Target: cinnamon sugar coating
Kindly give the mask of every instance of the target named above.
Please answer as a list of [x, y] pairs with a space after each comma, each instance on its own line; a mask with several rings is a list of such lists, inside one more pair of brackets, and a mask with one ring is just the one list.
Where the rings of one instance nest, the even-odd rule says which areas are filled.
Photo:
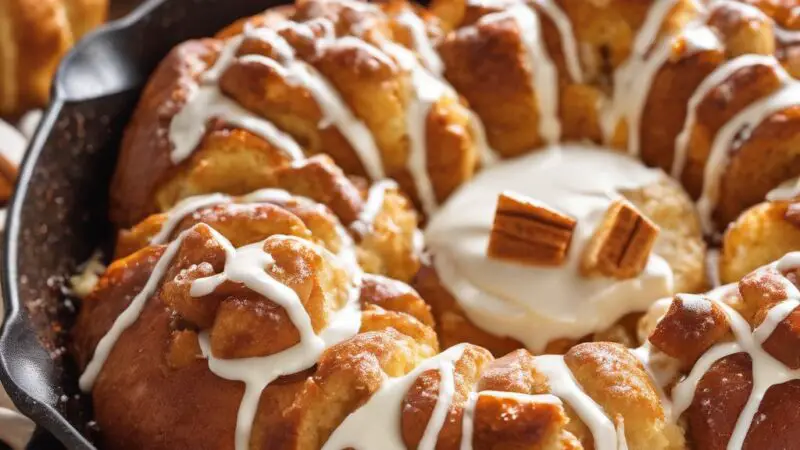
[[[741, 439], [743, 449], [779, 448], [798, 438], [794, 428], [785, 426], [797, 416], [800, 399], [797, 394], [800, 383], [792, 372], [800, 368], [797, 351], [800, 334], [798, 309], [792, 301], [796, 300], [796, 267], [782, 268], [780, 263], [767, 266], [752, 272], [739, 282], [711, 292], [708, 297], [676, 298], [651, 335], [649, 341], [657, 350], [680, 360], [683, 367], [678, 376], [697, 370], [698, 358], [727, 343], [743, 342], [741, 334], [758, 333], [759, 327], [768, 325], [771, 331], [758, 345], [768, 356], [757, 354], [743, 344], [732, 353], [716, 359], [700, 374], [689, 405], [682, 415], [686, 422], [687, 438], [694, 448], [724, 449], [728, 447], [739, 422], [746, 419], [750, 425]], [[755, 372], [765, 376], [761, 365], [765, 364], [765, 358], [778, 364], [770, 372], [781, 370], [788, 374], [774, 384], [763, 385], [768, 380], [762, 380], [755, 409], [746, 410], [745, 406], [753, 400]], [[790, 306], [776, 320], [769, 317], [785, 304]], [[744, 330], [734, 331], [733, 318], [744, 324]], [[672, 387], [672, 393], [676, 396], [677, 387]]]

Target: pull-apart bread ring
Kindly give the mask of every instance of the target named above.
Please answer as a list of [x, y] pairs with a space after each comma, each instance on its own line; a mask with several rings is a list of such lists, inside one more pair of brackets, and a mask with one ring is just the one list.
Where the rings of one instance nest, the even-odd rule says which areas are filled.
[[[794, 398], [798, 362], [794, 319], [798, 257], [792, 254], [747, 276], [800, 245], [798, 188], [785, 180], [800, 175], [800, 61], [795, 7], [768, 1], [618, 0], [435, 0], [426, 8], [402, 1], [302, 0], [235, 22], [215, 36], [176, 46], [155, 71], [126, 130], [111, 190], [111, 217], [121, 230], [114, 261], [83, 303], [73, 338], [83, 389], [92, 393], [102, 444], [109, 448], [198, 449], [600, 449], [789, 449], [798, 439], [787, 424], [798, 418], [800, 398]], [[722, 244], [719, 270], [706, 270], [706, 245]], [[716, 285], [716, 277], [733, 284], [696, 296]]]
[[[236, 22], [213, 38], [181, 44], [165, 59], [150, 80], [126, 133], [111, 193], [113, 220], [128, 227], [151, 213], [164, 211], [187, 196], [217, 192], [238, 195], [284, 183], [280, 178], [312, 155], [327, 153], [344, 173], [365, 176], [375, 182], [392, 177], [428, 221], [427, 241], [431, 262], [414, 283], [432, 305], [441, 342], [448, 345], [466, 340], [486, 346], [498, 356], [523, 345], [533, 351], [563, 351], [583, 339], [604, 339], [633, 344], [636, 316], [658, 298], [680, 292], [699, 292], [707, 287], [701, 231], [712, 237], [785, 179], [800, 173], [796, 116], [800, 85], [790, 74], [796, 63], [792, 49], [794, 20], [789, 9], [766, 2], [666, 0], [589, 2], [568, 0], [540, 0], [535, 2], [436, 0], [426, 9], [400, 1], [373, 3], [348, 0], [305, 0]], [[500, 195], [508, 189], [569, 217], [567, 227], [542, 250], [507, 231], [519, 225], [524, 235], [542, 224], [538, 219], [492, 221]], [[487, 254], [488, 249], [534, 252], [534, 269]], [[672, 175], [689, 195], [664, 177], [632, 161], [637, 158]], [[581, 141], [626, 151], [631, 159], [592, 147], [561, 144]], [[376, 271], [410, 281], [411, 270], [393, 273], [386, 267]], [[546, 277], [553, 288], [531, 289], [531, 285]], [[616, 178], [593, 185], [602, 172], [616, 173]], [[358, 207], [339, 214], [348, 226]], [[410, 233], [400, 234], [405, 248], [411, 248]], [[633, 283], [642, 289], [625, 291]], [[360, 201], [369, 203], [364, 189]]]

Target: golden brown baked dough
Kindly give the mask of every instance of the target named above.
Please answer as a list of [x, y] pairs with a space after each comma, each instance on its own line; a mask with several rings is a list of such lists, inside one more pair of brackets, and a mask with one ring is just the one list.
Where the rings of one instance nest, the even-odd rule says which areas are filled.
[[0, 116], [16, 117], [30, 109], [44, 106], [48, 101], [52, 78], [62, 56], [86, 33], [105, 21], [108, 7], [108, 0], [4, 0], [0, 6]]
[[[221, 175], [229, 169], [239, 174], [232, 186], [216, 186], [216, 189], [234, 193], [247, 192], [260, 185], [274, 167], [287, 163], [287, 152], [248, 132], [213, 125], [197, 149], [176, 167], [170, 160], [169, 122], [185, 105], [195, 79], [214, 63], [223, 43], [218, 38], [182, 43], [161, 63], [148, 84], [125, 135], [112, 190], [112, 219], [125, 227], [174, 202], [173, 178], [176, 173], [203, 178], [204, 182], [216, 176], [203, 173], [216, 168]], [[391, 34], [390, 23], [380, 14], [357, 11], [335, 2], [300, 3], [297, 8], [279, 8], [266, 15], [243, 21], [220, 33], [221, 37], [240, 32], [245, 23], [258, 24], [268, 20], [283, 23], [290, 17], [299, 23], [280, 32], [291, 44], [297, 56], [324, 75], [355, 114], [374, 136], [385, 174], [394, 179], [415, 199], [415, 191], [405, 164], [410, 152], [404, 117], [409, 104], [411, 78], [393, 60], [362, 45], [330, 46], [318, 52], [311, 45], [327, 31], [316, 24], [306, 25], [301, 22], [316, 17], [332, 17], [338, 35], [352, 35], [358, 26], [376, 27], [374, 43], [383, 38], [376, 30]], [[346, 173], [361, 175], [367, 173], [347, 139], [337, 127], [329, 125], [319, 128], [326, 115], [309, 91], [273, 68], [241, 59], [233, 62], [221, 75], [219, 86], [223, 93], [290, 134], [308, 155], [323, 153], [329, 154]], [[468, 113], [456, 95], [444, 95], [436, 102], [427, 118], [426, 145], [439, 151], [428, 153], [427, 167], [438, 174], [433, 180], [435, 195], [440, 202], [474, 171], [477, 153]], [[239, 51], [243, 54], [279, 57], [275, 50], [255, 36], [245, 39]]]
[[[697, 10], [698, 2], [678, 1], [670, 3], [658, 34], [677, 36], [668, 55], [648, 85], [618, 86], [616, 76], [633, 49], [637, 32], [644, 28], [646, 19], [660, 4], [656, 1], [630, 3], [626, 1], [590, 2], [564, 0], [556, 2], [569, 19], [580, 47], [580, 63], [586, 83], [575, 83], [569, 76], [563, 42], [550, 14], [541, 14], [542, 35], [559, 75], [559, 115], [564, 140], [590, 139], [599, 143], [603, 140], [602, 121], [608, 116], [595, 107], [603, 92], [613, 92], [617, 89], [640, 89], [633, 94], [642, 101], [637, 130], [628, 130], [634, 124], [622, 120], [608, 139], [613, 146], [639, 154], [645, 163], [673, 171], [693, 198], [700, 198], [706, 177], [704, 172], [715, 134], [741, 110], [779, 87], [772, 69], [757, 67], [736, 71], [708, 92], [696, 107], [697, 117], [689, 130], [684, 167], [675, 173], [676, 138], [686, 126], [687, 106], [703, 80], [731, 59], [744, 54], [775, 54], [772, 43], [773, 17], [780, 16], [779, 8], [767, 2], [748, 2], [764, 8], [768, 16], [751, 7], [743, 12], [736, 2], [719, 2], [709, 15]], [[459, 1], [442, 0], [433, 4], [433, 11], [443, 15], [446, 27], [454, 29], [438, 47], [447, 68], [445, 75], [483, 120], [491, 146], [502, 155], [517, 155], [546, 143], [538, 128], [525, 125], [540, 122], [536, 92], [531, 90], [520, 31], [513, 21], [480, 21], [481, 16], [503, 9], [507, 2], [497, 2], [487, 6], [479, 2]], [[722, 170], [720, 194], [713, 216], [719, 228], [731, 221], [745, 208], [760, 201], [770, 189], [798, 170], [794, 148], [796, 126], [792, 126], [796, 108], [790, 107], [776, 111], [743, 138]], [[721, 42], [711, 44], [683, 31], [692, 29], [690, 22], [697, 19], [705, 21]], [[638, 67], [637, 77], [648, 79], [647, 67]], [[635, 133], [637, 145], [630, 143]]]
[[[682, 380], [712, 346], [731, 338], [728, 311], [709, 300], [679, 296], [667, 311], [650, 312], [638, 325], [641, 311], [622, 311], [611, 326], [580, 337], [552, 339], [543, 348], [554, 355], [532, 356], [517, 339], [495, 336], [471, 321], [435, 269], [421, 266], [415, 205], [421, 216], [435, 221], [437, 207], [488, 172], [496, 156], [521, 161], [533, 149], [584, 139], [623, 150], [673, 175], [684, 189], [662, 173], [636, 188], [590, 194], [619, 202], [649, 225], [648, 242], [634, 266], [640, 273], [658, 227], [654, 251], [668, 266], [674, 291], [705, 291], [705, 247], [694, 199], [707, 234], [719, 231], [783, 180], [800, 173], [795, 117], [800, 100], [797, 82], [788, 75], [797, 65], [788, 36], [795, 26], [789, 10], [768, 2], [717, 2], [710, 6], [689, 0], [488, 2], [440, 0], [425, 9], [399, 1], [372, 4], [351, 0], [306, 0], [237, 21], [214, 37], [180, 44], [153, 74], [127, 129], [111, 191], [112, 220], [123, 229], [114, 263], [84, 305], [74, 334], [78, 359], [89, 375], [103, 361], [92, 392], [105, 445], [116, 448], [324, 448], [461, 448], [467, 438], [474, 449], [617, 449], [624, 440], [629, 449], [725, 448], [745, 397], [724, 391], [727, 376], [748, 379], [742, 355], [728, 356], [701, 381], [701, 392], [677, 423], [665, 410], [660, 394], [680, 396]], [[358, 285], [360, 327], [345, 339], [322, 347], [307, 364], [254, 390], [234, 381], [250, 375], [239, 369], [224, 374], [226, 364], [287, 354], [332, 327], [347, 310], [351, 285]], [[760, 302], [786, 286], [759, 273], [715, 293], [751, 326], [774, 319]], [[725, 239], [725, 278], [735, 277], [756, 261], [773, 261], [791, 242], [781, 234], [770, 247], [734, 256], [726, 248], [759, 239], [750, 223], [773, 225], [772, 219], [745, 213], [744, 235], [735, 236], [736, 223]], [[763, 348], [793, 368], [793, 324], [780, 324]], [[748, 448], [781, 448], [795, 436], [753, 429]], [[129, 317], [128, 302], [156, 279], [136, 320], [118, 336], [112, 322]], [[771, 414], [796, 417], [800, 400], [783, 393], [763, 400]], [[261, 291], [264, 274], [293, 292], [302, 308]], [[242, 253], [271, 256], [264, 270], [242, 271]], [[658, 357], [677, 367], [666, 384], [654, 372]], [[253, 200], [250, 191], [280, 189], [287, 197]], [[346, 257], [349, 249], [365, 274], [355, 278]], [[101, 337], [118, 337], [106, 360]], [[184, 210], [187, 205], [222, 194], [221, 200]], [[649, 344], [633, 351], [640, 338], [654, 327]], [[252, 420], [243, 420], [252, 399], [259, 405]], [[704, 400], [725, 402], [725, 409], [709, 411]], [[614, 242], [622, 256], [630, 241]]]
[[[681, 368], [667, 386], [672, 392], [673, 406], [686, 408], [676, 411], [681, 415], [692, 448], [713, 449], [736, 448], [751, 449], [770, 449], [788, 446], [798, 438], [796, 428], [785, 425], [796, 420], [800, 404], [800, 377], [796, 372], [800, 365], [800, 355], [798, 351], [800, 310], [797, 301], [798, 253], [786, 255], [781, 261], [750, 273], [739, 282], [718, 289], [705, 296], [677, 296], [648, 338], [656, 352], [675, 360]], [[691, 381], [681, 377], [690, 373], [695, 377]], [[731, 350], [719, 352], [732, 344]]]
[[[274, 179], [261, 187], [284, 190], [298, 197], [289, 201], [271, 200], [302, 219], [311, 234], [299, 236], [313, 240], [323, 240], [332, 251], [339, 252], [344, 245], [337, 229], [339, 223], [352, 226], [365, 206], [363, 197], [369, 192], [361, 192], [326, 156], [315, 156], [299, 165], [287, 166], [276, 171]], [[385, 275], [397, 280], [410, 281], [417, 272], [420, 264], [418, 250], [414, 241], [417, 230], [417, 216], [403, 196], [393, 189], [385, 191], [382, 203], [372, 223], [370, 232], [359, 238], [355, 251], [360, 264], [366, 272]], [[257, 241], [253, 236], [272, 234], [269, 230], [276, 225], [274, 217], [260, 215], [250, 209], [254, 205], [245, 205], [233, 212], [200, 209], [184, 219], [172, 233], [173, 237], [186, 228], [197, 223], [206, 223], [223, 233], [231, 229], [243, 237], [230, 238], [237, 247], [244, 243]], [[168, 218], [169, 214], [155, 214], [128, 230], [121, 230], [116, 247], [115, 258], [125, 257], [147, 246]], [[189, 193], [195, 196], [207, 194], [205, 185], [201, 184]]]
[[722, 283], [732, 283], [759, 267], [766, 265], [787, 253], [800, 248], [800, 223], [792, 211], [797, 207], [795, 201], [777, 200], [755, 205], [743, 213], [726, 231], [719, 262], [720, 279]]

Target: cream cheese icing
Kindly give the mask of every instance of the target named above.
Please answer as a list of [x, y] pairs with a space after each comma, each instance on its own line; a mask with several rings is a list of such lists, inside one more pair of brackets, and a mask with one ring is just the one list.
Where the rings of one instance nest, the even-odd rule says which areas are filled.
[[[625, 189], [636, 189], [658, 181], [664, 175], [660, 170], [646, 168], [633, 159], [617, 153], [580, 146], [552, 148], [498, 164], [479, 173], [472, 182], [459, 189], [432, 219], [425, 232], [426, 241], [441, 281], [474, 323], [493, 334], [515, 338], [534, 351], [541, 351], [553, 338], [568, 337], [577, 338], [609, 326], [627, 312], [646, 309], [654, 301], [672, 293], [672, 270], [661, 257], [652, 253], [646, 267], [639, 277], [627, 280], [582, 277], [578, 271], [581, 252], [610, 205]], [[486, 254], [498, 193], [509, 190], [531, 198], [577, 218], [577, 223], [567, 261], [561, 268], [540, 268], [490, 259]]]

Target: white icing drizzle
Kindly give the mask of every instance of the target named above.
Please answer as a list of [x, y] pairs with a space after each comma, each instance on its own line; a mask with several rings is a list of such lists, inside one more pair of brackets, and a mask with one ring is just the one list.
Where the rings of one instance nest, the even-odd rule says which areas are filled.
[[418, 446], [418, 449], [427, 449], [434, 450], [438, 439], [438, 436], [445, 422], [450, 409], [455, 391], [455, 367], [453, 362], [444, 360], [440, 362], [439, 367], [440, 378], [439, 391], [436, 404], [432, 412], [432, 415], [428, 423]]
[[141, 291], [133, 298], [128, 306], [115, 320], [108, 332], [100, 339], [92, 357], [79, 379], [79, 386], [82, 391], [90, 392], [110, 353], [124, 331], [134, 324], [139, 317], [148, 299], [154, 294], [173, 259], [189, 230], [185, 230], [166, 248]]
[[412, 246], [414, 255], [416, 255], [419, 260], [421, 264], [428, 266], [431, 264], [431, 259], [429, 254], [425, 248], [425, 243], [424, 234], [421, 230], [417, 229], [413, 232], [412, 241]]
[[232, 202], [232, 197], [219, 193], [194, 196], [183, 199], [174, 205], [166, 214], [166, 218], [158, 232], [150, 240], [150, 245], [157, 245], [166, 243], [179, 224], [183, 220], [189, 215], [201, 209], [221, 204]]
[[429, 370], [438, 369], [440, 374], [439, 391], [437, 401], [418, 448], [422, 450], [434, 450], [439, 432], [444, 424], [451, 406], [455, 390], [454, 366], [463, 354], [466, 344], [460, 344], [422, 362], [411, 372], [401, 377], [391, 378], [387, 377], [379, 388], [364, 405], [346, 417], [344, 421], [336, 428], [322, 448], [324, 450], [338, 450], [348, 448], [359, 450], [383, 449], [388, 450], [406, 450], [400, 431], [401, 422], [402, 403], [408, 391], [420, 375]]
[[756, 6], [736, 0], [712, 0], [708, 2], [708, 15], [709, 15], [719, 9], [736, 10], [744, 16], [754, 17], [771, 22], [772, 22], [772, 19]]
[[617, 450], [628, 450], [627, 440], [625, 435], [625, 431], [624, 420], [619, 420], [615, 428], [617, 440]]
[[584, 83], [584, 76], [578, 53], [578, 47], [573, 29], [572, 24], [569, 18], [561, 8], [552, 0], [534, 0], [534, 2], [553, 22], [560, 35], [562, 51], [564, 55], [567, 70], [572, 80], [577, 83]]
[[[753, 336], [756, 341], [763, 344], [768, 339], [779, 323], [789, 316], [793, 310], [800, 306], [800, 302], [796, 299], [789, 299], [778, 304], [770, 309], [761, 325], [753, 332]], [[794, 293], [800, 298], [800, 294], [794, 288]]]
[[688, 144], [697, 119], [697, 108], [710, 92], [728, 79], [741, 69], [758, 65], [762, 65], [778, 69], [779, 63], [771, 56], [749, 54], [737, 57], [724, 63], [707, 76], [696, 89], [689, 101], [687, 115], [682, 129], [676, 139], [674, 157], [671, 172], [672, 176], [679, 180], [685, 167], [688, 149]]
[[416, 14], [413, 11], [405, 10], [395, 17], [396, 21], [407, 29], [412, 39], [413, 48], [419, 56], [425, 67], [438, 77], [442, 77], [444, 70], [444, 64], [436, 50], [428, 35], [424, 21]]
[[385, 65], [392, 69], [396, 69], [397, 68], [395, 63], [383, 50], [368, 42], [360, 38], [353, 36], [344, 36], [334, 40], [322, 41], [322, 47], [356, 48], [364, 51], [370, 54], [374, 58], [378, 60]]
[[[800, 306], [800, 292], [788, 280], [784, 280], [788, 299], [772, 307], [761, 324], [753, 332], [747, 321], [728, 305], [716, 299], [711, 298], [725, 313], [736, 341], [719, 343], [710, 348], [695, 364], [690, 373], [673, 388], [673, 420], [677, 420], [690, 406], [693, 402], [698, 383], [716, 362], [729, 355], [745, 352], [750, 356], [752, 363], [752, 372], [753, 386], [747, 402], [739, 416], [727, 446], [727, 450], [737, 450], [742, 448], [749, 430], [764, 396], [771, 387], [795, 380], [800, 379], [800, 370], [791, 370], [763, 349], [762, 344], [775, 330], [780, 323], [788, 317], [790, 313]], [[776, 267], [794, 266], [800, 262], [800, 252], [788, 255], [778, 263]]]
[[[628, 156], [613, 152], [578, 146], [551, 148], [500, 163], [482, 171], [468, 184], [461, 187], [430, 220], [425, 237], [435, 267], [443, 284], [476, 325], [493, 334], [513, 337], [535, 352], [541, 352], [550, 340], [565, 337], [578, 338], [597, 330], [605, 329], [628, 312], [645, 310], [653, 301], [672, 294], [672, 271], [660, 256], [651, 254], [645, 269], [639, 277], [627, 280], [582, 277], [578, 270], [583, 249], [608, 208], [622, 190], [637, 189], [655, 182], [664, 175], [660, 170], [647, 168]], [[556, 268], [542, 268], [516, 264], [488, 258], [486, 251], [498, 195], [505, 191], [512, 191], [549, 205], [575, 218], [577, 222], [566, 263]]]
[[350, 226], [352, 230], [361, 236], [366, 236], [372, 232], [376, 218], [382, 209], [386, 195], [387, 190], [397, 189], [397, 183], [392, 180], [383, 180], [373, 184], [368, 191], [367, 199], [363, 207], [356, 220]]
[[705, 233], [711, 233], [715, 230], [712, 216], [720, 196], [720, 187], [722, 176], [727, 168], [732, 154], [757, 126], [770, 116], [786, 108], [800, 103], [800, 83], [796, 82], [781, 68], [776, 68], [776, 75], [783, 81], [784, 85], [771, 94], [752, 103], [727, 122], [716, 134], [705, 166], [702, 193], [697, 202], [697, 207]]
[[782, 183], [766, 195], [766, 199], [769, 201], [787, 201], [792, 200], [800, 196], [800, 177], [795, 177]]
[[[300, 343], [284, 351], [269, 356], [228, 360], [215, 358], [211, 352], [207, 332], [201, 333], [199, 339], [203, 354], [208, 360], [210, 370], [222, 378], [244, 382], [246, 387], [237, 418], [236, 439], [236, 450], [246, 450], [249, 446], [250, 433], [257, 410], [261, 392], [270, 383], [279, 377], [304, 370], [314, 365], [324, 350], [355, 335], [359, 330], [361, 322], [359, 297], [361, 281], [361, 273], [352, 273], [350, 292], [347, 304], [334, 314], [327, 327], [318, 335], [314, 333], [309, 316], [296, 293], [290, 288], [274, 279], [266, 272], [266, 268], [274, 264], [273, 257], [263, 250], [264, 241], [237, 249], [223, 236], [213, 228], [209, 228], [214, 238], [224, 248], [226, 255], [225, 270], [219, 274], [193, 281], [189, 294], [195, 297], [211, 294], [220, 284], [228, 280], [241, 283], [284, 308], [300, 335]], [[79, 381], [82, 391], [90, 391], [109, 354], [123, 332], [137, 320], [147, 301], [155, 292], [168, 268], [190, 229], [183, 232], [169, 244], [155, 266], [143, 289], [136, 295], [129, 305], [117, 318], [111, 328], [100, 340], [93, 356]], [[341, 261], [325, 249], [310, 242], [295, 237], [276, 235], [267, 239], [287, 239], [302, 242], [336, 265]], [[266, 191], [253, 197], [266, 196]]]
[[783, 272], [795, 269], [800, 267], [800, 252], [790, 252], [778, 261], [776, 265], [776, 270]]
[[[264, 241], [236, 249], [225, 237], [212, 229], [212, 233], [226, 251], [226, 262], [223, 272], [209, 277], [196, 280], [191, 284], [190, 293], [193, 297], [201, 297], [210, 294], [225, 281], [240, 283], [282, 307], [300, 334], [300, 342], [291, 348], [269, 356], [235, 359], [217, 359], [211, 352], [208, 333], [201, 333], [200, 343], [203, 354], [208, 360], [209, 369], [220, 378], [244, 382], [245, 390], [237, 417], [235, 449], [245, 450], [249, 448], [252, 425], [256, 416], [262, 391], [278, 377], [299, 372], [313, 366], [326, 349], [355, 335], [361, 326], [359, 297], [360, 277], [354, 279], [347, 304], [335, 314], [326, 328], [318, 335], [314, 332], [309, 315], [298, 296], [292, 289], [270, 276], [266, 269], [276, 263], [271, 255], [264, 250]], [[335, 263], [336, 259], [323, 248], [301, 239], [290, 236], [273, 236], [267, 239], [287, 239], [302, 242]]]
[[[267, 28], [247, 28], [243, 34], [230, 39], [226, 44], [214, 66], [207, 71], [201, 79], [201, 84], [191, 95], [189, 100], [171, 122], [169, 136], [174, 148], [171, 155], [173, 163], [177, 164], [190, 155], [203, 137], [208, 120], [216, 117], [232, 125], [246, 129], [259, 135], [297, 160], [304, 157], [302, 150], [290, 137], [279, 130], [270, 122], [258, 117], [221, 93], [218, 84], [220, 74], [231, 65], [241, 44], [246, 37], [257, 39], [269, 43], [283, 61], [277, 61], [261, 55], [245, 55], [237, 59], [243, 62], [260, 63], [271, 67], [290, 83], [301, 85], [308, 90], [322, 111], [324, 117], [318, 126], [323, 127], [334, 125], [349, 142], [361, 161], [368, 176], [375, 180], [382, 179], [384, 175], [380, 152], [368, 127], [354, 115], [335, 89], [316, 69], [304, 62], [294, 58], [294, 51], [285, 39], [276, 32]], [[351, 47], [366, 51], [384, 64], [394, 67], [394, 63], [380, 50], [360, 39], [350, 36], [336, 39], [332, 36], [317, 39], [315, 43], [321, 51], [327, 47]], [[317, 19], [319, 23], [325, 23], [324, 19]], [[301, 30], [300, 26], [292, 29]]]
[[473, 448], [475, 409], [479, 398], [485, 396], [500, 398], [514, 399], [521, 403], [536, 403], [562, 405], [562, 400], [551, 394], [539, 394], [535, 395], [498, 391], [482, 391], [470, 393], [464, 408], [462, 423], [462, 436], [459, 450], [472, 450]]
[[[326, 208], [325, 206], [308, 198], [294, 195], [282, 189], [270, 188], [263, 188], [240, 197], [234, 197], [219, 193], [215, 193], [188, 197], [182, 200], [166, 212], [166, 218], [159, 231], [150, 241], [151, 245], [164, 244], [174, 232], [180, 222], [190, 215], [201, 209], [222, 204], [238, 204], [271, 203], [285, 205], [293, 200], [300, 206]], [[341, 247], [337, 255], [350, 274], [358, 273], [360, 269], [357, 259], [355, 245], [352, 238], [336, 216], [332, 216], [337, 220], [334, 225], [341, 242]], [[376, 207], [381, 208], [382, 202]]]
[[732, 9], [737, 10], [745, 16], [753, 17], [771, 24], [775, 38], [779, 43], [786, 44], [793, 44], [800, 41], [800, 31], [786, 29], [776, 22], [761, 9], [754, 5], [739, 1], [723, 0], [716, 0], [711, 5], [711, 10], [723, 7], [727, 9]]
[[295, 58], [295, 52], [293, 47], [276, 31], [272, 29], [264, 27], [253, 27], [246, 23], [244, 30], [244, 36], [249, 39], [256, 39], [268, 44], [273, 52], [277, 53], [278, 56], [281, 61], [286, 61]]
[[481, 163], [485, 169], [485, 167], [489, 167], [501, 160], [501, 156], [489, 145], [484, 126], [481, 119], [475, 112], [470, 109], [466, 109], [470, 117], [470, 124], [473, 137]]
[[[351, 145], [362, 163], [367, 174], [372, 180], [381, 180], [385, 175], [380, 153], [370, 130], [361, 120], [356, 117], [329, 81], [313, 67], [299, 60], [288, 61], [284, 66], [272, 59], [259, 55], [247, 55], [240, 58], [241, 62], [259, 63], [272, 68], [291, 84], [304, 87], [314, 98], [323, 113], [323, 118], [319, 125], [320, 129], [332, 125], [338, 129]], [[345, 41], [343, 37], [341, 45], [349, 45], [354, 46], [358, 42], [363, 42], [355, 38]], [[375, 48], [364, 43], [365, 48]], [[377, 50], [371, 50], [377, 54]]]
[[539, 117], [538, 130], [541, 137], [548, 144], [554, 144], [558, 142], [561, 134], [561, 123], [558, 115], [559, 105], [559, 85], [557, 69], [547, 51], [541, 31], [540, 19], [536, 11], [526, 4], [516, 4], [503, 11], [490, 14], [481, 18], [479, 22], [486, 23], [512, 19], [517, 25], [523, 45], [526, 51], [527, 65], [531, 73], [531, 88], [537, 101]]
[[457, 95], [453, 89], [440, 79], [435, 77], [420, 64], [413, 53], [401, 46], [388, 41], [383, 44], [383, 48], [396, 59], [405, 70], [409, 71], [413, 92], [413, 96], [406, 107], [406, 126], [409, 139], [409, 155], [407, 159], [407, 168], [415, 185], [416, 192], [423, 210], [428, 215], [432, 214], [438, 207], [435, 191], [427, 167], [427, 158], [428, 154], [426, 134], [428, 115], [431, 107], [444, 96], [450, 96], [457, 99]]
[[616, 114], [621, 114], [626, 118], [628, 127], [628, 151], [631, 155], [638, 156], [641, 152], [641, 118], [654, 81], [656, 76], [672, 54], [674, 43], [682, 38], [687, 44], [687, 52], [692, 53], [722, 48], [722, 44], [714, 33], [708, 28], [704, 26], [691, 26], [677, 36], [663, 39], [651, 52], [646, 58], [633, 62], [618, 71], [619, 77], [623, 84], [622, 86], [615, 84], [615, 100], [622, 99], [620, 106], [621, 110], [612, 113], [612, 117]]
[[633, 56], [643, 58], [656, 41], [664, 22], [668, 15], [678, 3], [678, 0], [656, 0], [650, 7], [642, 27], [638, 31], [633, 44]]
[[535, 357], [534, 362], [535, 369], [547, 377], [550, 390], [554, 395], [560, 398], [572, 407], [580, 418], [591, 431], [594, 438], [594, 449], [599, 450], [620, 450], [620, 444], [616, 427], [606, 414], [601, 406], [585, 393], [574, 378], [562, 355], [545, 355]]
[[173, 164], [177, 164], [189, 157], [198, 145], [205, 134], [208, 121], [215, 117], [230, 125], [247, 130], [261, 137], [275, 147], [283, 151], [290, 157], [295, 160], [304, 158], [303, 151], [291, 137], [279, 130], [270, 122], [254, 114], [223, 94], [218, 85], [219, 77], [231, 64], [243, 39], [242, 35], [229, 40], [221, 52], [215, 64], [200, 77], [199, 84], [192, 86], [192, 90], [188, 95], [188, 99], [181, 109], [171, 120], [168, 132], [168, 136], [173, 148], [170, 155]]
[[[629, 145], [628, 149], [631, 154], [639, 154], [638, 143], [638, 126], [634, 127], [630, 122], [629, 112], [638, 109], [636, 105], [645, 101], [655, 72], [662, 63], [658, 64], [658, 60], [664, 60], [663, 54], [670, 49], [660, 49], [658, 57], [654, 63], [649, 56], [649, 51], [654, 44], [664, 21], [676, 4], [678, 0], [656, 0], [650, 7], [646, 17], [634, 40], [631, 53], [625, 62], [615, 70], [613, 76], [614, 88], [613, 97], [608, 101], [601, 101], [599, 105], [601, 110], [600, 123], [605, 141], [609, 142], [612, 138], [620, 118], [627, 118], [629, 122]], [[637, 140], [631, 144], [632, 138]], [[649, 76], [642, 76], [650, 72]], [[658, 67], [652, 69], [657, 63]]]
[[709, 285], [712, 289], [715, 288], [720, 287], [722, 284], [720, 272], [720, 265], [721, 253], [718, 248], [709, 248], [706, 252], [706, 272]]
[[778, 24], [773, 22], [773, 31], [777, 40], [784, 44], [794, 44], [800, 41], [800, 31], [787, 29], [778, 25]]

